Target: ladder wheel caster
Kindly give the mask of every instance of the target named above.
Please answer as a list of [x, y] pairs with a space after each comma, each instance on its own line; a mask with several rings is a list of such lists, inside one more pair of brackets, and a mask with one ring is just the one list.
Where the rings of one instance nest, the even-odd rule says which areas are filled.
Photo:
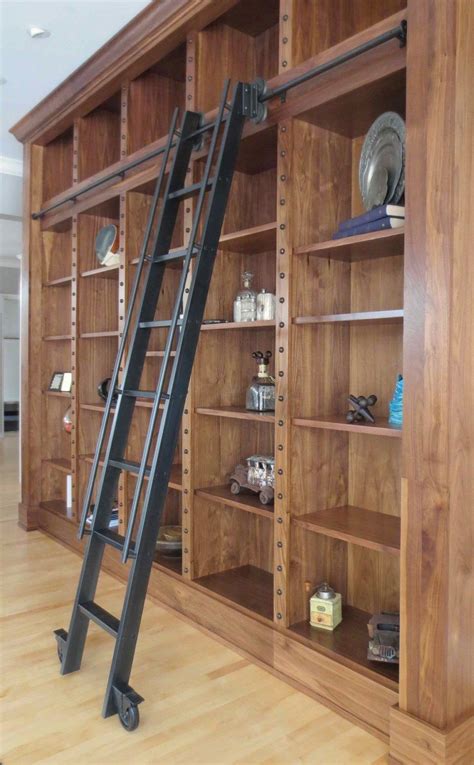
[[118, 712], [119, 719], [121, 724], [128, 732], [132, 732], [138, 727], [139, 723], [139, 711], [138, 706], [130, 704], [127, 709], [122, 712]]

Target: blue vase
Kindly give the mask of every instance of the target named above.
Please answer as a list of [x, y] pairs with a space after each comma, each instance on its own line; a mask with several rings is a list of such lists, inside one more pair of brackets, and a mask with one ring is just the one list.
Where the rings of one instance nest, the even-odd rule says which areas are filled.
[[402, 375], [398, 375], [396, 384], [393, 396], [389, 404], [389, 423], [394, 426], [398, 427], [402, 427], [403, 419], [403, 397], [404, 381]]

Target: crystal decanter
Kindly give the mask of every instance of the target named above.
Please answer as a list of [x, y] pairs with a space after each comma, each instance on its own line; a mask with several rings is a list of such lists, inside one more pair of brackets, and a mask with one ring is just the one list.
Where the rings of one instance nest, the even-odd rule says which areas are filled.
[[252, 353], [253, 358], [257, 360], [258, 368], [257, 375], [253, 377], [251, 384], [247, 390], [246, 399], [246, 409], [261, 412], [275, 410], [275, 380], [269, 373], [268, 367], [272, 354], [269, 350], [265, 354], [260, 351]]
[[246, 322], [255, 321], [257, 318], [257, 295], [251, 286], [253, 278], [253, 274], [246, 270], [242, 275], [242, 288], [237, 294], [234, 303], [234, 321]]

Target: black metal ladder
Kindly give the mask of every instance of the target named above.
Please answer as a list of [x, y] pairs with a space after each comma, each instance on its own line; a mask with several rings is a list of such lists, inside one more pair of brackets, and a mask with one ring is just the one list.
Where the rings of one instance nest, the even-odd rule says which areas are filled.
[[[109, 392], [83, 506], [79, 537], [84, 535], [88, 518], [91, 524], [69, 630], [55, 630], [62, 675], [80, 669], [89, 622], [93, 621], [114, 637], [116, 642], [103, 707], [104, 718], [118, 713], [122, 724], [128, 730], [136, 729], [139, 721], [138, 705], [143, 699], [128, 684], [177, 440], [223, 220], [245, 119], [256, 114], [255, 87], [245, 83], [237, 83], [228, 104], [229, 83], [227, 80], [215, 121], [201, 126], [201, 114], [186, 111], [177, 131], [178, 112], [174, 113], [149, 216], [120, 346], [109, 387]], [[105, 545], [120, 549], [123, 563], [132, 558], [122, 612], [119, 620], [94, 601]], [[138, 477], [124, 537], [109, 528], [119, 477], [122, 471], [134, 472]], [[140, 464], [124, 459], [136, 400], [144, 397], [153, 401]], [[168, 331], [162, 363], [154, 391], [140, 391], [140, 382], [151, 333], [157, 327], [167, 327]], [[155, 314], [165, 268], [176, 260], [183, 260], [183, 267], [172, 315], [169, 321], [155, 321]], [[198, 196], [188, 244], [182, 249], [169, 252], [180, 203], [191, 196]], [[186, 175], [192, 152], [205, 132], [210, 132], [210, 143], [202, 179], [197, 184], [185, 185]], [[98, 482], [92, 520], [89, 515], [100, 462], [105, 443], [104, 463]], [[134, 530], [145, 476], [149, 477], [136, 534]], [[128, 352], [120, 386], [119, 374], [126, 348]], [[171, 351], [176, 340], [177, 344], [174, 359]], [[108, 437], [107, 433], [112, 413], [113, 418]], [[163, 414], [157, 426], [160, 408]]]

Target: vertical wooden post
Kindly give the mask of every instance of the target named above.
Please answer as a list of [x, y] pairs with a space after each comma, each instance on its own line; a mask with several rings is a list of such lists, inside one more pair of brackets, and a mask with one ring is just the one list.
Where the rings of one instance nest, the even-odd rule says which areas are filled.
[[274, 544], [274, 603], [275, 619], [280, 626], [288, 626], [289, 622], [288, 600], [289, 596], [290, 528], [290, 512], [291, 450], [290, 446], [291, 424], [291, 368], [289, 362], [291, 355], [291, 268], [292, 246], [291, 216], [293, 184], [292, 171], [293, 141], [292, 120], [285, 120], [278, 127], [277, 197], [276, 312], [276, 357], [275, 361], [276, 383], [276, 403], [275, 464], [276, 478]]
[[401, 566], [402, 576], [402, 620], [400, 706], [391, 716], [391, 755], [397, 762], [472, 763], [474, 759], [473, 541], [474, 459], [474, 268], [470, 224], [474, 204], [472, 138], [474, 124], [472, 93], [472, 52], [474, 45], [474, 5], [468, 0], [408, 0], [407, 161], [405, 288], [403, 486]]
[[40, 208], [42, 200], [43, 148], [25, 143], [24, 152], [23, 220], [23, 250], [21, 268], [21, 391], [20, 412], [21, 458], [21, 499], [19, 505], [19, 525], [26, 530], [37, 529], [37, 513], [40, 500], [41, 482], [41, 349], [42, 339], [41, 335], [42, 279], [42, 256], [41, 223], [31, 219], [31, 212]]
[[[193, 565], [193, 521], [194, 487], [193, 456], [192, 439], [196, 418], [194, 414], [194, 376], [192, 374], [182, 420], [182, 483], [183, 487], [182, 502], [183, 554], [183, 569], [182, 573], [185, 579], [192, 579], [194, 574]], [[197, 61], [199, 36], [197, 32], [191, 32], [187, 34], [186, 51], [186, 63], [185, 110], [196, 110], [197, 89], [196, 84]], [[188, 243], [193, 221], [194, 207], [194, 198], [189, 198], [184, 205], [183, 227], [183, 240], [185, 247]], [[194, 183], [194, 164], [192, 160], [187, 174], [186, 185]], [[192, 265], [186, 286], [189, 287], [192, 276]]]

